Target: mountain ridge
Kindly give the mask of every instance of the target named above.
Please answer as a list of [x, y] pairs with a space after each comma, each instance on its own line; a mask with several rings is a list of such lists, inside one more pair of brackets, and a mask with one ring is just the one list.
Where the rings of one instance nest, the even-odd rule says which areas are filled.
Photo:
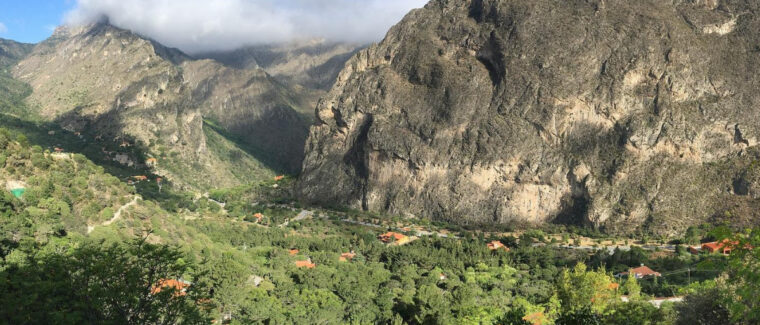
[[756, 121], [759, 98], [750, 89], [759, 82], [752, 74], [758, 66], [756, 51], [743, 51], [757, 41], [757, 4], [748, 1], [720, 2], [532, 1], [434, 1], [410, 13], [391, 29], [383, 41], [357, 54], [341, 73], [335, 86], [317, 107], [317, 124], [311, 128], [298, 194], [308, 203], [346, 205], [355, 208], [464, 223], [567, 222], [590, 225], [611, 232], [636, 232], [651, 228], [655, 233], [672, 234], [706, 221], [756, 224], [757, 212], [757, 140], [760, 136]]

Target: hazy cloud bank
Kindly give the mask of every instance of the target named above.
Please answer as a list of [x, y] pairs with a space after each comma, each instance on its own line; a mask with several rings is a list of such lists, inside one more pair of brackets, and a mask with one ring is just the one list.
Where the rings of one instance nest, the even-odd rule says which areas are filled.
[[389, 28], [396, 23], [411, 9], [422, 7], [428, 0], [78, 0], [75, 8], [66, 15], [66, 23], [71, 24], [89, 23], [106, 17], [116, 26], [134, 31], [168, 45], [192, 53], [205, 51], [234, 49], [247, 45], [288, 41], [307, 38], [320, 37], [335, 41], [368, 42], [380, 40]]
[[0, 23], [0, 33], [4, 33], [7, 32], [7, 28], [6, 25], [4, 25], [1, 21]]

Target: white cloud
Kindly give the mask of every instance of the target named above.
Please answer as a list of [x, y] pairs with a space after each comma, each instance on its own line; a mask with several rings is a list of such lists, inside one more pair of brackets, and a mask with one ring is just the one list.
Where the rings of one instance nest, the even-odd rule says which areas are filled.
[[0, 23], [0, 33], [4, 33], [7, 32], [7, 28], [6, 25], [4, 25], [1, 21]]
[[76, 7], [65, 16], [68, 24], [85, 24], [107, 17], [115, 26], [131, 30], [173, 47], [177, 47], [190, 53], [214, 50], [226, 50], [254, 44], [291, 41], [297, 39], [320, 37], [337, 41], [364, 42], [379, 41], [389, 28], [396, 23], [411, 9], [422, 7], [428, 0], [78, 0]]

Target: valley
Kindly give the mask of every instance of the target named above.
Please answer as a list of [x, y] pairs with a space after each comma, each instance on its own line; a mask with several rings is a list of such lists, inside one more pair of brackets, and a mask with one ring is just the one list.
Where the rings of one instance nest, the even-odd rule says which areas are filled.
[[[513, 324], [524, 325], [627, 324], [657, 325], [726, 324], [750, 325], [760, 323], [760, 174], [758, 70], [760, 66], [760, 5], [750, 0], [629, 1], [621, 0], [434, 0], [411, 11], [376, 42], [292, 36], [281, 42], [260, 42], [188, 53], [152, 39], [163, 35], [129, 30], [122, 20], [103, 17], [84, 24], [64, 24], [36, 45], [0, 40], [0, 324]], [[204, 25], [212, 35], [220, 19]]]

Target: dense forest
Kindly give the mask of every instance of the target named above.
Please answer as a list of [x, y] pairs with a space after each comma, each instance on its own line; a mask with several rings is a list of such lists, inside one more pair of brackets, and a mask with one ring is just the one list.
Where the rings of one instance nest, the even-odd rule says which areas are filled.
[[[632, 244], [626, 249], [569, 249], [564, 245], [580, 241], [581, 234], [595, 238], [597, 248], [608, 238], [593, 231], [564, 227], [520, 231], [469, 229], [429, 221], [300, 206], [290, 196], [293, 179], [281, 176], [266, 182], [214, 191], [205, 196], [193, 195], [160, 183], [153, 174], [139, 181], [113, 176], [84, 156], [62, 152], [34, 143], [21, 133], [1, 129], [0, 134], [0, 174], [7, 184], [0, 195], [0, 305], [0, 322], [11, 324], [159, 324], [220, 322], [238, 324], [755, 324], [760, 320], [758, 271], [760, 232], [735, 232], [726, 227], [696, 227], [671, 242], [673, 251]], [[688, 252], [687, 246], [730, 237], [736, 240], [730, 255]], [[642, 264], [658, 271], [662, 275], [638, 278], [618, 275]], [[409, 241], [384, 243], [377, 236], [391, 230]], [[666, 302], [656, 307], [651, 301], [664, 297], [683, 297], [683, 302]], [[504, 246], [499, 250], [487, 245], [497, 241]]]

